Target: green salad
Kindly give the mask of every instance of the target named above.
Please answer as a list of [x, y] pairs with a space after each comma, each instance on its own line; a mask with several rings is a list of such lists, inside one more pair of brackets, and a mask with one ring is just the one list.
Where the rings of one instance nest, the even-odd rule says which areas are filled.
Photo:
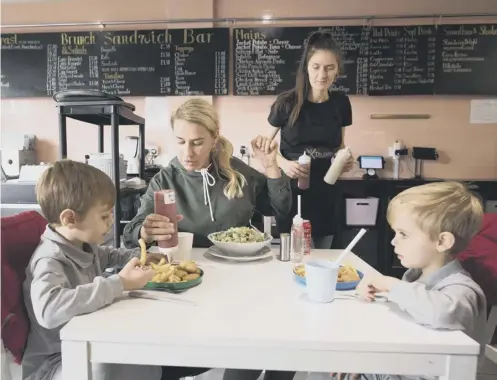
[[252, 228], [246, 227], [234, 227], [225, 231], [214, 233], [210, 236], [213, 240], [221, 242], [234, 243], [248, 243], [263, 242], [265, 239], [265, 235], [257, 231]]

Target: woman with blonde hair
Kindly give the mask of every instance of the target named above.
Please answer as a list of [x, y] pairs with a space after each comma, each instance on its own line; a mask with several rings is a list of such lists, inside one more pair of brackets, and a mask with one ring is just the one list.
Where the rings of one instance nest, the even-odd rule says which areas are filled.
[[[220, 135], [218, 116], [213, 106], [202, 99], [190, 99], [183, 104], [171, 115], [171, 123], [178, 146], [178, 154], [168, 166], [155, 175], [141, 201], [141, 206], [133, 220], [126, 226], [123, 236], [125, 247], [137, 247], [139, 238], [143, 238], [148, 243], [170, 239], [175, 228], [168, 218], [154, 213], [154, 192], [163, 189], [174, 189], [176, 193], [176, 205], [179, 216], [178, 230], [194, 233], [194, 247], [207, 247], [211, 245], [207, 237], [209, 233], [225, 230], [231, 227], [248, 226], [256, 209], [264, 215], [274, 215], [287, 218], [291, 208], [292, 196], [288, 177], [282, 175], [276, 161], [277, 144], [259, 135], [251, 143], [253, 152], [265, 169], [265, 175], [232, 156], [234, 147], [226, 138]], [[163, 367], [163, 378], [168, 380], [200, 374], [208, 369]], [[233, 379], [242, 378], [238, 375], [248, 371], [232, 370]]]
[[168, 218], [154, 214], [154, 191], [173, 188], [176, 192], [176, 205], [178, 212], [182, 217], [178, 224], [178, 230], [194, 233], [194, 246], [207, 247], [211, 245], [207, 238], [208, 234], [233, 227], [248, 226], [255, 209], [265, 215], [288, 217], [291, 207], [292, 196], [288, 177], [282, 175], [276, 161], [277, 144], [259, 135], [252, 142], [252, 150], [266, 171], [264, 175], [233, 156], [233, 146], [226, 138], [220, 135], [218, 116], [213, 106], [205, 100], [195, 98], [185, 102], [171, 115], [171, 123], [178, 146], [178, 155], [151, 180], [147, 191], [141, 200], [141, 206], [133, 220], [125, 227], [123, 239], [126, 247], [137, 247], [139, 238], [143, 238], [147, 243], [170, 239], [174, 229]]

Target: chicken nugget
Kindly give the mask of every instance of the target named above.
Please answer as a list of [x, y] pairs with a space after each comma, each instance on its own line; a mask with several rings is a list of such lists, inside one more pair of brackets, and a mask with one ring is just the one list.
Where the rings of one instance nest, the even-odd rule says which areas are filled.
[[182, 280], [187, 281], [191, 281], [199, 278], [200, 276], [200, 275], [196, 273], [193, 273], [189, 274], [182, 278]]
[[180, 278], [182, 278], [186, 276], [187, 275], [189, 275], [187, 274], [189, 273], [184, 270], [180, 269], [176, 269], [174, 275]]

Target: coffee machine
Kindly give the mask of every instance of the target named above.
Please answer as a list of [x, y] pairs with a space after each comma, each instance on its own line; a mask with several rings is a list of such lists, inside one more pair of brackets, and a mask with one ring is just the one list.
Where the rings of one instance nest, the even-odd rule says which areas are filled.
[[127, 175], [134, 175], [139, 176], [140, 158], [140, 154], [143, 154], [143, 152], [140, 152], [139, 143], [139, 137], [135, 136], [125, 136], [125, 142], [123, 147], [122, 152], [124, 158], [127, 162]]

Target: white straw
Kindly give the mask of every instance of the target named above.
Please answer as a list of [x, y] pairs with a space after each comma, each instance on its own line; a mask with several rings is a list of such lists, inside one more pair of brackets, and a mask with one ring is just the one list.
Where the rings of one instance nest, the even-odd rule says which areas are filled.
[[298, 216], [301, 216], [301, 195], [298, 195]]
[[338, 266], [340, 263], [345, 257], [348, 253], [350, 253], [357, 243], [367, 231], [366, 229], [362, 228], [355, 237], [349, 244], [344, 251], [343, 251], [335, 262]]

